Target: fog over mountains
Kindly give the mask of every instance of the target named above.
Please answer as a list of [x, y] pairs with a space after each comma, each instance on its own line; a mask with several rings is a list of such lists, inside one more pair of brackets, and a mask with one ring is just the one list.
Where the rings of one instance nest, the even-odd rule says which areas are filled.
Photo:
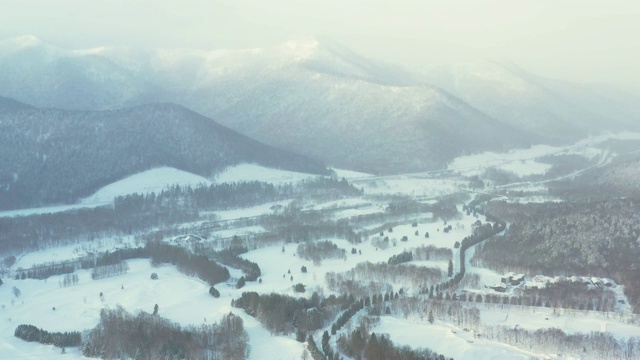
[[330, 165], [378, 173], [415, 172], [442, 168], [456, 156], [489, 150], [503, 150], [537, 143], [570, 141], [593, 133], [637, 129], [638, 100], [629, 95], [620, 96], [608, 89], [578, 85], [547, 79], [528, 73], [514, 65], [483, 61], [456, 64], [419, 75], [396, 66], [367, 59], [339, 45], [314, 39], [288, 43], [272, 48], [237, 50], [139, 50], [128, 48], [100, 48], [70, 51], [50, 46], [29, 35], [0, 42], [0, 94], [35, 106], [82, 110], [105, 110], [161, 102], [176, 103], [200, 113], [243, 134], [270, 145], [326, 162]]

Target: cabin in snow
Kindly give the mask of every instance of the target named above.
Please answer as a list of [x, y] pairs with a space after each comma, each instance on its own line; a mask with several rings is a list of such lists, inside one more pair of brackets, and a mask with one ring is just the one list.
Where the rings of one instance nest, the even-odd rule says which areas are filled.
[[501, 278], [501, 283], [508, 285], [514, 286], [518, 286], [524, 282], [525, 275], [523, 274], [515, 274], [511, 272], [510, 272]]

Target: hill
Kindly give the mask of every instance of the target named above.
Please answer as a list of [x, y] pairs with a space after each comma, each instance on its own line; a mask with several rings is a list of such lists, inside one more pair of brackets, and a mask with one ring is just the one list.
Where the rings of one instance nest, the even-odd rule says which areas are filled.
[[33, 108], [3, 98], [0, 102], [0, 170], [0, 207], [7, 209], [56, 203], [74, 202], [104, 186], [127, 176], [156, 167], [168, 166], [210, 178], [227, 167], [241, 163], [255, 163], [268, 167], [326, 175], [329, 171], [319, 162], [265, 145], [218, 124], [212, 120], [178, 105], [168, 104], [152, 104], [118, 110], [100, 111], [81, 111]]

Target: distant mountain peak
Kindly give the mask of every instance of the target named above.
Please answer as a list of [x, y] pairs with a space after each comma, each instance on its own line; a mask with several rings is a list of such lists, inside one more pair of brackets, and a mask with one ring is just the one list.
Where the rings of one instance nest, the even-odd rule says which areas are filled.
[[4, 48], [6, 49], [13, 48], [13, 50], [19, 50], [41, 46], [44, 44], [42, 40], [37, 37], [33, 35], [23, 35], [21, 36], [0, 40], [0, 48]]
[[288, 41], [276, 47], [284, 56], [291, 59], [295, 61], [299, 61], [311, 58], [321, 49], [321, 43], [317, 39], [312, 37], [306, 38]]

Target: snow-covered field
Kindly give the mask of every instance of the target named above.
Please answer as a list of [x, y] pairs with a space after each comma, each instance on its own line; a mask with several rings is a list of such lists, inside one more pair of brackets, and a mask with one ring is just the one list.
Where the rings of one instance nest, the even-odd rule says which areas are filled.
[[304, 180], [317, 177], [319, 175], [295, 172], [269, 168], [254, 164], [241, 164], [226, 169], [215, 177], [215, 183], [228, 183], [239, 182], [258, 181], [270, 183], [278, 185], [289, 183], [295, 183]]
[[472, 334], [450, 324], [438, 321], [431, 324], [425, 319], [400, 319], [383, 315], [378, 326], [373, 330], [377, 333], [388, 334], [393, 342], [402, 345], [408, 345], [414, 348], [424, 347], [429, 348], [438, 353], [445, 354], [447, 358], [451, 357], [457, 360], [525, 360], [534, 357], [546, 358], [545, 354], [536, 354], [494, 341], [474, 338]]
[[598, 146], [609, 140], [640, 140], [640, 133], [623, 132], [614, 134], [606, 134], [587, 138], [570, 145], [562, 146], [536, 145], [526, 149], [516, 149], [503, 153], [488, 152], [460, 157], [453, 160], [448, 166], [448, 170], [461, 174], [469, 176], [482, 174], [487, 168], [494, 168], [503, 170], [521, 177], [546, 174], [551, 169], [551, 165], [537, 161], [547, 156], [576, 155], [592, 160], [598, 158], [598, 165], [604, 165], [617, 155], [610, 152]]
[[99, 203], [110, 202], [117, 197], [135, 193], [146, 194], [154, 192], [158, 193], [165, 189], [174, 185], [187, 186], [194, 187], [203, 184], [208, 186], [212, 182], [204, 177], [170, 167], [162, 167], [145, 171], [128, 177], [108, 185], [102, 188], [92, 195], [81, 200], [81, 203]]
[[[199, 324], [218, 321], [223, 315], [231, 312], [241, 316], [250, 338], [251, 359], [298, 359], [302, 351], [302, 344], [290, 338], [273, 336], [253, 318], [230, 306], [230, 299], [239, 297], [242, 291], [224, 284], [220, 286], [221, 297], [216, 299], [208, 294], [209, 286], [201, 280], [183, 275], [170, 265], [153, 268], [146, 259], [128, 261], [130, 269], [127, 274], [99, 280], [91, 280], [89, 271], [79, 271], [79, 285], [67, 287], [60, 287], [63, 276], [54, 276], [45, 281], [39, 280], [6, 280], [4, 285], [0, 287], [0, 314], [0, 359], [17, 359], [82, 358], [79, 349], [68, 349], [63, 358], [58, 348], [25, 342], [11, 335], [18, 324], [31, 324], [49, 331], [74, 331], [93, 328], [98, 324], [100, 309], [121, 306], [131, 312], [141, 311], [152, 312], [155, 304], [159, 304], [159, 314], [182, 325]], [[16, 300], [11, 292], [14, 285], [23, 293]], [[158, 273], [159, 280], [150, 280], [151, 272]], [[102, 291], [104, 296], [102, 301], [99, 295]]]

